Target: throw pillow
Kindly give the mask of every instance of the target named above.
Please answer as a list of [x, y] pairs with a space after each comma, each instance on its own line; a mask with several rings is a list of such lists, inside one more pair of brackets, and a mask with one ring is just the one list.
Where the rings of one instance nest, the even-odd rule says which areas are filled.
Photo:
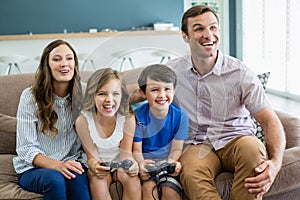
[[0, 144], [0, 154], [16, 154], [15, 146], [16, 144], [16, 125], [17, 121], [15, 117], [13, 117], [6, 115], [0, 113], [0, 135], [2, 143], [1, 141]]
[[266, 87], [268, 80], [270, 76], [270, 72], [266, 72], [266, 73], [259, 74], [258, 77], [262, 84], [264, 89], [266, 89]]
[[[264, 133], [262, 128], [260, 124], [256, 121], [254, 117], [251, 117], [254, 122], [254, 123], [256, 126], [257, 130], [256, 135], [258, 139], [260, 139], [261, 142], [265, 144]], [[265, 90], [266, 88], [266, 87], [268, 80], [270, 76], [270, 72], [266, 72], [266, 73], [259, 74], [258, 77], [261, 82], [262, 85]]]

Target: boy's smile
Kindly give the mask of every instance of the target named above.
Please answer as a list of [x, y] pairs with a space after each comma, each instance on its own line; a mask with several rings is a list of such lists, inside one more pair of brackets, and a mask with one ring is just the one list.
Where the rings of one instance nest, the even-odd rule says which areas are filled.
[[155, 116], [160, 117], [165, 117], [168, 112], [169, 106], [172, 103], [175, 91], [175, 89], [173, 85], [173, 83], [168, 83], [156, 81], [149, 78], [148, 77], [147, 82], [146, 90], [145, 95], [142, 91], [143, 98], [147, 98], [150, 108], [151, 113]]

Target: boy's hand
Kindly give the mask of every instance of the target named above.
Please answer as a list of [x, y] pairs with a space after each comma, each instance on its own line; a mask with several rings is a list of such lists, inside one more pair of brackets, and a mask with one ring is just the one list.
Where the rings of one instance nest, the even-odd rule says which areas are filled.
[[175, 165], [175, 172], [173, 174], [169, 174], [173, 176], [178, 176], [180, 174], [182, 167], [181, 163], [177, 161], [175, 161], [169, 162], [169, 159], [168, 162], [169, 163], [174, 163]]
[[147, 165], [151, 164], [155, 164], [155, 161], [151, 160], [143, 160], [140, 164], [140, 175], [142, 180], [147, 180], [151, 177], [150, 176], [147, 169], [146, 168]]

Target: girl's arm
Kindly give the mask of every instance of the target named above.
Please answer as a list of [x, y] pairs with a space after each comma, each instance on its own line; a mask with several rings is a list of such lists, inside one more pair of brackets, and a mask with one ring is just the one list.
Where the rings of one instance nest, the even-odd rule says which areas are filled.
[[135, 131], [135, 120], [134, 115], [130, 115], [132, 116], [126, 116], [124, 124], [123, 134], [123, 138], [120, 144], [120, 160], [129, 159], [133, 159], [132, 153], [133, 139]]
[[134, 176], [138, 175], [139, 169], [139, 168], [138, 164], [134, 158], [132, 153], [133, 143], [133, 139], [135, 132], [135, 119], [134, 115], [129, 115], [131, 116], [126, 116], [124, 124], [123, 134], [123, 138], [120, 144], [120, 160], [122, 161], [126, 159], [132, 161], [132, 164], [128, 171], [128, 173], [130, 176]]
[[109, 167], [105, 167], [100, 165], [101, 161], [99, 160], [98, 153], [97, 149], [90, 136], [88, 125], [86, 118], [82, 115], [80, 115], [77, 119], [75, 123], [76, 131], [80, 139], [83, 148], [87, 156], [88, 160], [88, 166], [90, 171], [95, 175], [100, 178], [104, 178], [109, 172]]

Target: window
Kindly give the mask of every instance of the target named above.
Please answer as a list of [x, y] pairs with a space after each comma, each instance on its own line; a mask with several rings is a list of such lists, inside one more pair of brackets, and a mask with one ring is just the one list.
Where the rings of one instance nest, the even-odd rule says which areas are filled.
[[200, 4], [209, 6], [213, 8], [215, 8], [214, 9], [218, 15], [220, 23], [220, 32], [221, 36], [220, 40], [221, 40], [220, 44], [220, 48], [224, 53], [228, 54], [229, 52], [229, 27], [228, 23], [229, 15], [228, 0], [185, 0], [184, 3], [184, 7], [185, 11], [191, 7]]
[[300, 11], [300, 1], [298, 0], [243, 0], [242, 3], [242, 23], [242, 60], [257, 73], [269, 71], [271, 72], [270, 81], [269, 79], [268, 86], [269, 92], [276, 93], [288, 97], [300, 100], [300, 78], [296, 71], [298, 71], [297, 66], [300, 66], [297, 57], [299, 57], [300, 47], [300, 32], [299, 27]]

